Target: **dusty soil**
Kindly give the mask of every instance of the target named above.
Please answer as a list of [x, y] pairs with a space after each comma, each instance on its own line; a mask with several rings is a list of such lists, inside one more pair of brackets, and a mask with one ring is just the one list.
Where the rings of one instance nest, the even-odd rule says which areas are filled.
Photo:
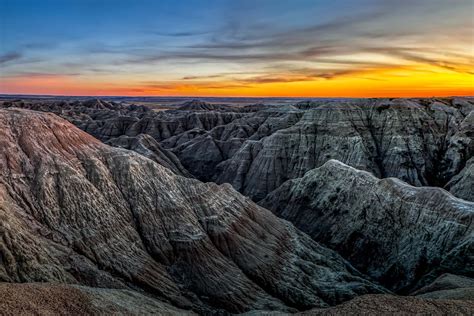
[[91, 307], [91, 301], [87, 294], [73, 287], [65, 285], [50, 285], [46, 286], [38, 284], [16, 284], [2, 283], [0, 286], [0, 313], [3, 315], [54, 315], [65, 314], [78, 315], [91, 314], [95, 311]]

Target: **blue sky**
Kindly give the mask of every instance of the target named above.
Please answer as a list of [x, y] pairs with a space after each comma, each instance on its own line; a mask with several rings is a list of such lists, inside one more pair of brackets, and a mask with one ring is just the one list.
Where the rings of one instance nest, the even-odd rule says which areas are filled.
[[428, 72], [434, 67], [440, 70], [469, 74], [472, 70], [474, 1], [405, 0], [317, 1], [296, 0], [292, 1], [264, 0], [245, 1], [207, 0], [159, 1], [133, 0], [44, 0], [40, 1], [12, 0], [0, 0], [0, 92], [17, 92], [21, 82], [35, 82], [33, 91], [42, 91], [38, 81], [44, 78], [46, 94], [55, 92], [46, 84], [62, 80], [72, 86], [75, 82], [79, 88], [88, 82], [110, 87], [103, 89], [123, 89], [124, 93], [140, 93], [175, 94], [174, 87], [189, 88], [198, 93], [211, 93], [213, 89], [226, 93], [229, 89], [248, 90], [244, 95], [251, 95], [253, 91], [260, 91], [271, 83], [286, 84], [305, 82], [306, 88], [318, 90], [318, 82], [332, 80], [362, 74], [369, 77], [371, 72], [398, 67], [405, 70], [418, 63], [417, 71], [425, 65]]

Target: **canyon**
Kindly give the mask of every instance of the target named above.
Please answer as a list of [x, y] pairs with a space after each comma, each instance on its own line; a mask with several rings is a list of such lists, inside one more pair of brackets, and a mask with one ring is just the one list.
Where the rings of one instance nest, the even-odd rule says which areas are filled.
[[[268, 312], [339, 315], [355, 309], [375, 315], [398, 310], [408, 313], [469, 314], [474, 310], [474, 98], [433, 98], [429, 99], [359, 99], [299, 101], [291, 104], [223, 104], [192, 100], [165, 108], [104, 99], [67, 100], [11, 99], [0, 101], [0, 292], [5, 299], [0, 306], [11, 313], [68, 311], [92, 314], [114, 311], [121, 313], [221, 314], [234, 313], [260, 314]], [[67, 296], [78, 298], [69, 302]]]

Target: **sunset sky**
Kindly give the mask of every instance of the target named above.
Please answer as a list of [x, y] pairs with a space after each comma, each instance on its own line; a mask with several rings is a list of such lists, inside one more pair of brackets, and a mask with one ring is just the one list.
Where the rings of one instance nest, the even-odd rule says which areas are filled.
[[343, 1], [293, 0], [289, 1], [265, 0], [174, 0], [170, 1], [120, 0], [0, 0], [0, 93], [22, 94], [99, 95], [227, 96], [369, 97], [474, 95], [474, 0], [397, 0], [351, 0]]

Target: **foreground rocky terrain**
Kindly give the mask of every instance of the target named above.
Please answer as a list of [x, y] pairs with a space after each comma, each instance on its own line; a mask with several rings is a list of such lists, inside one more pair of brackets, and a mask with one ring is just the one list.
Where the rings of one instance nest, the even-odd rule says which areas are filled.
[[105, 314], [150, 314], [173, 315], [177, 314], [186, 315], [193, 315], [193, 312], [179, 309], [160, 301], [146, 296], [135, 291], [120, 289], [112, 289], [94, 288], [76, 285], [41, 283], [0, 283], [0, 308], [2, 315], [82, 315]]
[[471, 315], [474, 308], [474, 301], [431, 300], [426, 300], [418, 298], [406, 297], [398, 297], [382, 295], [369, 295], [359, 297], [351, 301], [347, 302], [335, 307], [324, 309], [315, 309], [300, 314], [303, 315], [315, 315], [319, 316], [326, 315], [415, 315]]
[[[279, 106], [263, 105], [231, 106], [192, 101], [163, 112], [146, 107], [98, 100], [78, 101], [0, 101], [0, 136], [0, 283], [0, 293], [10, 293], [3, 306], [10, 311], [48, 313], [63, 310], [93, 314], [114, 311], [118, 313], [240, 313], [259, 314], [270, 311], [318, 314], [345, 314], [351, 309], [370, 316], [390, 313], [472, 314], [474, 294], [474, 177], [474, 102], [469, 99], [419, 99], [318, 101]], [[65, 293], [77, 298], [78, 305], [66, 303]]]
[[[0, 295], [2, 299], [0, 306], [3, 315], [36, 314], [41, 315], [64, 314], [86, 315], [101, 314], [149, 314], [172, 315], [195, 315], [192, 311], [179, 309], [157, 300], [129, 290], [91, 288], [77, 285], [65, 285], [41, 283], [23, 284], [12, 284], [0, 284]], [[468, 300], [425, 299], [414, 297], [402, 297], [390, 295], [369, 295], [360, 296], [350, 301], [334, 307], [315, 309], [295, 314], [300, 315], [370, 315], [374, 316], [399, 314], [404, 315], [470, 315], [474, 307], [474, 301]], [[246, 312], [242, 315], [288, 315], [281, 312], [259, 311]]]

